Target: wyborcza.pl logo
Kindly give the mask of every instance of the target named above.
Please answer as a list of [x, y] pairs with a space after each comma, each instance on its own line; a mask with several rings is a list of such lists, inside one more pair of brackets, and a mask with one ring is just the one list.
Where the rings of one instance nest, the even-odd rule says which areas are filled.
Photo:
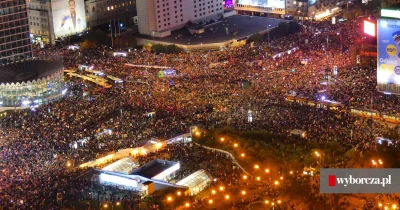
[[385, 187], [385, 185], [391, 184], [391, 175], [387, 175], [389, 176], [386, 178], [354, 178], [351, 174], [349, 177], [343, 178], [339, 178], [335, 175], [329, 175], [328, 178], [328, 186], [331, 187], [336, 187], [336, 185], [342, 185], [345, 187], [355, 184], [358, 185], [365, 185], [363, 184], [370, 185], [380, 185], [383, 187]]
[[322, 168], [320, 171], [320, 192], [323, 193], [400, 193], [400, 169], [332, 169], [328, 169]]

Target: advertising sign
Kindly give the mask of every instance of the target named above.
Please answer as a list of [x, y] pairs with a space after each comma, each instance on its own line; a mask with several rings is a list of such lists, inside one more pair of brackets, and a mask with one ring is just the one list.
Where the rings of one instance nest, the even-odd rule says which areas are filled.
[[378, 46], [378, 53], [377, 76], [378, 90], [381, 91], [395, 92], [400, 93], [400, 91], [396, 91], [400, 85], [400, 24], [400, 20], [386, 19], [378, 19], [378, 34], [377, 38]]
[[84, 0], [51, 0], [52, 4], [53, 23], [54, 27], [54, 33], [56, 37], [61, 37], [70, 35], [82, 32], [86, 29], [86, 22], [85, 11]]
[[381, 9], [381, 15], [382, 17], [395, 18], [399, 18], [400, 16], [400, 10], [390, 9]]
[[236, 3], [237, 4], [247, 5], [252, 6], [260, 6], [264, 7], [279, 8], [285, 8], [285, 1], [277, 0], [237, 0]]
[[375, 37], [376, 33], [375, 34], [376, 29], [375, 31], [376, 24], [375, 23], [370, 21], [364, 20], [364, 33], [365, 33], [371, 36]]

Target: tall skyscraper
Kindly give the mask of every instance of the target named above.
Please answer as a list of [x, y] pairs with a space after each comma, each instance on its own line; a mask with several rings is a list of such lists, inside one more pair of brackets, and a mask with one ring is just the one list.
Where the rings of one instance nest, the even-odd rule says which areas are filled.
[[1, 0], [0, 3], [0, 65], [7, 64], [32, 57], [32, 50], [30, 42], [28, 17], [27, 13], [26, 0]]

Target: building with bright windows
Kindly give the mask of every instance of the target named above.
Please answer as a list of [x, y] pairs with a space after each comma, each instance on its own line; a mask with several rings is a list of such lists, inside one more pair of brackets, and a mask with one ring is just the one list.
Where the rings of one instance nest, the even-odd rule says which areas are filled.
[[234, 7], [236, 11], [237, 9], [238, 14], [243, 14], [248, 15], [259, 16], [282, 17], [285, 13], [285, 0], [234, 0]]
[[84, 0], [29, 0], [27, 4], [28, 10], [30, 32], [33, 43], [48, 44], [54, 44], [57, 38], [65, 37], [81, 33], [87, 29], [85, 9]]
[[31, 46], [29, 38], [29, 31], [28, 18], [25, 0], [7, 0], [5, 1], [0, 1], [0, 65], [11, 63], [32, 57], [32, 53]]
[[146, 1], [138, 1], [137, 5], [139, 32], [142, 34], [157, 37], [162, 37], [169, 36], [173, 30], [176, 30], [185, 27], [189, 22], [198, 23], [196, 22], [206, 21], [222, 17], [224, 4], [222, 0], [193, 0], [189, 1], [183, 0], [148, 0]]
[[93, 27], [108, 23], [111, 21], [125, 20], [133, 18], [136, 14], [136, 0], [85, 0], [85, 4], [87, 24], [88, 28], [93, 28]]
[[11, 64], [0, 66], [0, 106], [13, 108], [16, 107], [23, 107], [36, 106], [43, 103], [47, 103], [52, 100], [59, 98], [64, 90], [63, 77], [63, 65], [61, 60], [55, 60], [51, 61], [47, 60], [26, 60], [22, 62], [15, 62]]

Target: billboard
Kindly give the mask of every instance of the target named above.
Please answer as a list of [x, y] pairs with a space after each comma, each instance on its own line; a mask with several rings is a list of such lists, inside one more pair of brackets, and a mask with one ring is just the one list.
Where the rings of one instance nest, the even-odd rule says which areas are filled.
[[378, 49], [377, 76], [378, 90], [380, 91], [389, 92], [393, 93], [400, 94], [400, 29], [400, 20], [388, 19], [378, 19], [378, 31], [377, 35]]
[[381, 16], [384, 17], [395, 18], [399, 18], [400, 16], [400, 10], [390, 9], [381, 9]]
[[279, 8], [285, 8], [285, 1], [283, 0], [235, 0], [236, 4], [248, 5], [253, 6], [260, 6], [264, 7]]
[[61, 37], [70, 35], [82, 32], [86, 29], [86, 22], [85, 11], [84, 0], [51, 0], [52, 4], [53, 25], [54, 29], [54, 33], [56, 37]]
[[376, 36], [375, 32], [376, 34], [375, 30], [376, 32], [375, 28], [376, 24], [372, 22], [365, 20], [364, 21], [364, 33], [365, 33], [371, 36], [375, 37]]

